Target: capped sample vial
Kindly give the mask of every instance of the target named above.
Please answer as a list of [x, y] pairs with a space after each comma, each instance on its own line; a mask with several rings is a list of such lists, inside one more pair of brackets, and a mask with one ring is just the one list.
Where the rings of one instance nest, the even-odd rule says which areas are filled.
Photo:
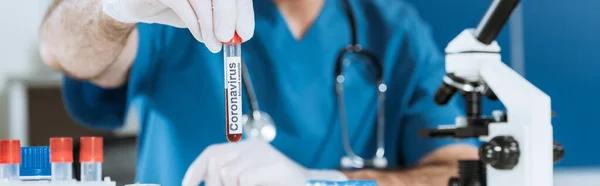
[[0, 140], [0, 181], [12, 181], [19, 180], [20, 176], [21, 153], [21, 149], [20, 140]]
[[21, 153], [20, 176], [20, 181], [47, 181], [51, 180], [51, 174], [50, 151], [50, 147], [46, 146], [31, 146], [27, 147], [21, 147]]
[[81, 181], [83, 182], [98, 181], [102, 181], [102, 173], [103, 151], [103, 137], [80, 137], [80, 157], [81, 169], [80, 173]]
[[227, 140], [231, 142], [236, 142], [241, 140], [243, 128], [242, 123], [242, 81], [241, 46], [242, 40], [236, 32], [230, 41], [223, 44], [224, 62], [225, 97], [226, 133]]
[[71, 181], [73, 178], [72, 168], [73, 158], [73, 143], [72, 138], [62, 137], [58, 138], [50, 138], [50, 147], [51, 155], [50, 153], [51, 171], [51, 175], [52, 181]]

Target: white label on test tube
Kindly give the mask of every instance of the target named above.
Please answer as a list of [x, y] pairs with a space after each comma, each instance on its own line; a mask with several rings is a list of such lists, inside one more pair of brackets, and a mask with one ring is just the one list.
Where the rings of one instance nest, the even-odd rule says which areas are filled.
[[20, 176], [20, 164], [0, 164], [0, 182], [3, 181], [10, 181], [19, 180]]
[[54, 181], [70, 181], [73, 179], [73, 175], [72, 171], [73, 167], [72, 163], [52, 163], [51, 166], [51, 180]]
[[80, 166], [80, 178], [82, 182], [98, 181], [102, 181], [102, 163], [92, 162], [82, 162]]
[[242, 126], [241, 122], [242, 118], [242, 92], [241, 88], [242, 84], [241, 79], [241, 57], [236, 56], [234, 57], [226, 57], [225, 70], [225, 89], [227, 105], [226, 104], [227, 116], [227, 123], [229, 131], [228, 135], [229, 134], [242, 134]]

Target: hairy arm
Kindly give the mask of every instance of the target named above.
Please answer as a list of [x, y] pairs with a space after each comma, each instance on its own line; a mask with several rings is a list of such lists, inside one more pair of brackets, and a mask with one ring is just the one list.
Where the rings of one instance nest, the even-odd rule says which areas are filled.
[[102, 12], [102, 0], [54, 0], [43, 21], [40, 32], [40, 52], [44, 62], [51, 67], [69, 75], [70, 77], [83, 80], [88, 80], [102, 87], [118, 87], [126, 82], [129, 69], [134, 60], [137, 49], [137, 32], [134, 24], [120, 23]]
[[450, 145], [439, 149], [426, 156], [417, 167], [404, 170], [388, 170], [384, 171], [372, 170], [362, 170], [350, 172], [345, 172], [346, 176], [351, 179], [366, 180], [377, 180], [379, 186], [446, 186], [450, 178], [458, 175], [458, 160], [474, 160], [478, 159], [477, 148], [467, 145]]

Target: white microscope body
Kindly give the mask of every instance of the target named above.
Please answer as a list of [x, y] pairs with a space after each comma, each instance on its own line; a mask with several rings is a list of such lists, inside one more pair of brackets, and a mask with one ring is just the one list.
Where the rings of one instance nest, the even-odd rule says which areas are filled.
[[[483, 141], [487, 142], [498, 136], [505, 136], [514, 138], [518, 144], [518, 161], [512, 169], [503, 170], [495, 168], [490, 165], [486, 165], [487, 186], [553, 186], [553, 137], [551, 121], [551, 104], [550, 97], [502, 62], [500, 52], [500, 48], [496, 41], [487, 45], [482, 43], [475, 37], [473, 29], [466, 29], [450, 42], [446, 49], [446, 72], [469, 82], [481, 82], [492, 90], [496, 96], [504, 105], [507, 111], [507, 121], [488, 123], [488, 134], [479, 138]], [[495, 150], [508, 150], [495, 148]], [[480, 155], [485, 156], [483, 151]]]
[[[455, 126], [421, 131], [422, 136], [430, 138], [454, 138], [459, 139], [476, 138], [485, 143], [479, 149], [479, 160], [459, 160], [459, 176], [449, 179], [449, 186], [553, 186], [553, 166], [555, 162], [561, 159], [564, 154], [564, 150], [560, 144], [554, 142], [551, 121], [552, 114], [550, 97], [502, 62], [500, 53], [501, 49], [495, 40], [502, 28], [509, 18], [513, 10], [517, 7], [519, 0], [494, 0], [476, 29], [466, 29], [450, 42], [446, 49], [446, 74], [440, 87], [434, 97], [434, 101], [440, 105], [447, 104], [456, 93], [460, 93], [465, 101], [466, 112], [465, 117], [457, 117]], [[501, 101], [506, 109], [506, 114], [495, 112], [492, 117], [483, 115], [481, 103], [484, 98]]]

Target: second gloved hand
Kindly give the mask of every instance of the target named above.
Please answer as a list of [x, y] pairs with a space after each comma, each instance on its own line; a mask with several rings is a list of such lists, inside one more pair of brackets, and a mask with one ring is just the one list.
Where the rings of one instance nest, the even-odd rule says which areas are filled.
[[348, 179], [341, 172], [333, 170], [309, 170], [296, 163], [288, 158], [266, 142], [258, 140], [250, 140], [237, 143], [229, 143], [210, 146], [194, 161], [187, 171], [182, 184], [184, 186], [196, 186], [203, 182], [208, 186], [284, 186], [304, 186], [308, 180], [321, 180], [342, 181]]
[[181, 28], [188, 28], [194, 37], [199, 41], [205, 43], [209, 50], [215, 53], [220, 51], [222, 46], [221, 43], [229, 41], [233, 36], [236, 31], [244, 42], [252, 38], [254, 31], [254, 13], [252, 0], [103, 0], [103, 11], [108, 15], [119, 21], [127, 23], [156, 23], [168, 25]]

